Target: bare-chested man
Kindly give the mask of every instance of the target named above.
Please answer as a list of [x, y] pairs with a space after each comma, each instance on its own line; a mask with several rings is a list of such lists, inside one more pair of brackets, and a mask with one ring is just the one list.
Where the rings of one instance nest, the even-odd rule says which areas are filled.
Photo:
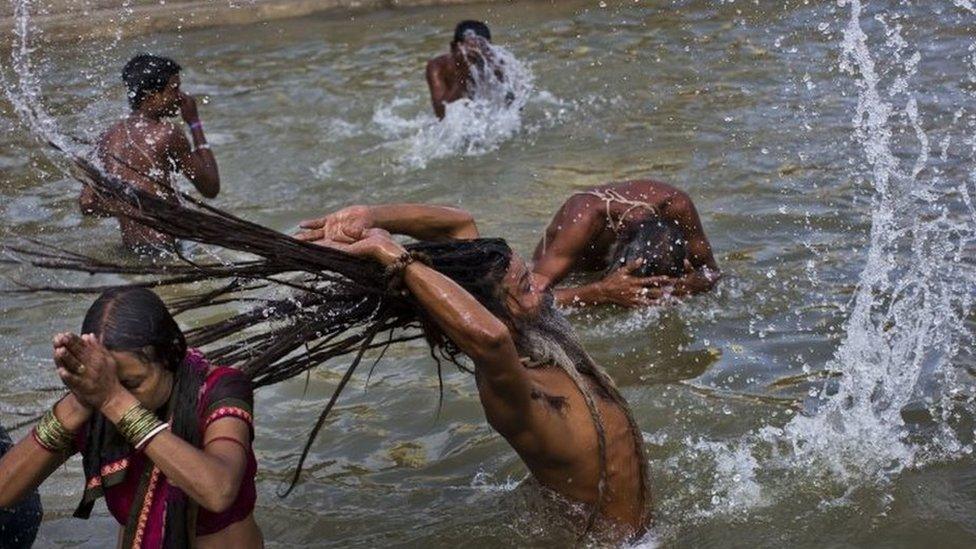
[[496, 72], [498, 79], [503, 78], [500, 69], [495, 63], [489, 47], [491, 36], [489, 28], [482, 22], [467, 20], [456, 25], [453, 39], [450, 45], [451, 51], [430, 60], [427, 65], [426, 74], [434, 113], [440, 119], [444, 118], [447, 104], [463, 98], [470, 98], [473, 90], [472, 70], [483, 70], [487, 66], [491, 66]]
[[[353, 206], [319, 219], [303, 222], [298, 238], [337, 248], [384, 265], [393, 276], [402, 276], [405, 287], [443, 334], [474, 362], [477, 387], [488, 423], [507, 440], [541, 484], [572, 502], [585, 504], [596, 521], [596, 531], [605, 539], [623, 540], [643, 532], [649, 521], [649, 496], [641, 434], [626, 403], [605, 371], [585, 353], [568, 322], [554, 306], [552, 294], [502, 239], [480, 239], [472, 216], [459, 209], [413, 204]], [[392, 232], [424, 240], [442, 241], [437, 256], [453, 265], [450, 277], [416, 260], [404, 248], [390, 237]]]
[[[220, 183], [217, 164], [204, 135], [195, 100], [180, 90], [180, 65], [169, 59], [143, 53], [131, 59], [124, 68], [122, 78], [127, 87], [131, 111], [129, 115], [109, 128], [100, 139], [96, 150], [105, 170], [128, 183], [176, 201], [178, 195], [172, 183], [173, 172], [179, 172], [188, 178], [205, 198], [214, 198], [219, 193]], [[118, 219], [124, 244], [131, 249], [142, 252], [172, 251], [175, 247], [174, 239], [118, 215]], [[85, 186], [79, 200], [82, 212], [87, 215], [112, 216], [114, 204], [102, 202], [92, 189]], [[193, 140], [192, 148], [183, 130], [165, 119], [178, 115], [188, 124]]]
[[554, 287], [572, 272], [603, 272], [599, 279], [588, 284], [554, 288], [555, 300], [561, 305], [579, 306], [612, 303], [625, 306], [652, 305], [667, 295], [678, 297], [710, 290], [721, 275], [694, 205], [687, 194], [667, 184], [647, 179], [603, 185], [575, 194], [565, 202], [548, 226], [534, 253], [534, 271], [548, 287]]

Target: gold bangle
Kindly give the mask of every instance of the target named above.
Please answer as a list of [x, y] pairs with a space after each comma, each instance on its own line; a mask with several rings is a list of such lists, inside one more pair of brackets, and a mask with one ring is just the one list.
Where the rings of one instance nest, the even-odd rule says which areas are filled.
[[33, 431], [33, 435], [36, 441], [44, 448], [52, 452], [59, 453], [69, 452], [73, 447], [74, 443], [73, 434], [64, 427], [64, 425], [56, 418], [53, 407], [47, 410]]
[[152, 411], [146, 409], [137, 403], [128, 409], [122, 416], [117, 424], [118, 432], [128, 441], [134, 446], [142, 443], [151, 432], [158, 429], [163, 424]]

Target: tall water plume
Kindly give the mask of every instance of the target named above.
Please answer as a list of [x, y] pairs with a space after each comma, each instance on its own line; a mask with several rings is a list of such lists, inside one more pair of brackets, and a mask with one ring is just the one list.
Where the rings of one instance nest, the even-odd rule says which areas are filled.
[[[969, 254], [976, 235], [968, 181], [953, 181], [939, 171], [932, 160], [929, 134], [924, 129], [912, 81], [922, 60], [921, 53], [903, 38], [901, 26], [880, 14], [875, 18], [884, 34], [884, 43], [872, 48], [862, 25], [864, 9], [860, 0], [843, 0], [839, 5], [849, 7], [849, 19], [843, 34], [841, 70], [854, 78], [859, 97], [853, 122], [855, 139], [862, 147], [866, 178], [873, 187], [870, 244], [846, 325], [846, 336], [828, 368], [842, 373], [837, 388], [829, 385], [820, 392], [822, 402], [812, 415], [800, 415], [785, 427], [782, 439], [791, 443], [797, 467], [817, 462], [846, 478], [882, 478], [915, 464], [921, 447], [913, 442], [903, 414], [908, 407], [926, 406], [941, 427], [927, 432], [929, 457], [950, 457], [963, 449], [956, 433], [945, 421], [960, 405], [953, 398], [958, 388], [953, 362], [962, 342], [970, 340], [965, 323], [971, 309], [975, 276]], [[901, 158], [895, 153], [897, 141], [898, 150], [911, 146], [911, 158]], [[880, 55], [889, 55], [881, 69]]]

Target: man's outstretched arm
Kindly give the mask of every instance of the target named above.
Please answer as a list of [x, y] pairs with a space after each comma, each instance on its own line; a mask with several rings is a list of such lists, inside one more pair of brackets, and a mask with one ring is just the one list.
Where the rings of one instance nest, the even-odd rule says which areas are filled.
[[445, 206], [403, 203], [405, 204], [363, 205], [350, 206], [321, 218], [306, 220], [300, 223], [301, 231], [294, 236], [301, 240], [326, 244], [331, 241], [350, 242], [353, 235], [358, 235], [367, 230], [375, 228], [421, 240], [431, 241], [446, 240], [464, 240], [478, 238], [479, 233], [472, 215], [463, 209]]
[[[495, 394], [504, 395], [506, 406], [492, 408], [493, 424], [508, 437], [525, 428], [531, 401], [531, 384], [522, 366], [508, 327], [490, 312], [458, 284], [430, 267], [415, 261], [405, 267], [402, 274], [406, 287], [426, 313], [458, 348], [473, 360], [480, 378], [490, 386]], [[350, 244], [331, 242], [330, 246], [359, 257], [371, 258], [384, 266], [390, 266], [405, 256], [405, 249], [391, 238], [388, 232], [378, 229], [371, 229], [362, 233]]]

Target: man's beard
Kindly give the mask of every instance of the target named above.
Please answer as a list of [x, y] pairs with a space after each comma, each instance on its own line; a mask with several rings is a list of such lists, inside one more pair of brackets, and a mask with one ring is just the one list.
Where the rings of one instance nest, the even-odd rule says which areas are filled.
[[592, 362], [579, 342], [571, 324], [555, 305], [554, 296], [548, 292], [540, 305], [538, 314], [530, 319], [516, 321], [514, 342], [520, 355], [537, 364], [555, 364], [565, 368], [585, 371], [584, 362]]

